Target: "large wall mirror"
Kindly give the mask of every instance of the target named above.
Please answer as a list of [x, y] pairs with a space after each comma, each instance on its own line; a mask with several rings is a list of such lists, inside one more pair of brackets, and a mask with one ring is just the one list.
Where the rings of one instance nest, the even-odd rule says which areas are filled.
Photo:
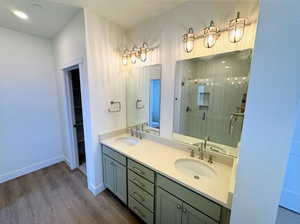
[[177, 62], [176, 67], [176, 75], [174, 113], [174, 119], [173, 130], [175, 139], [183, 141], [190, 138], [185, 138], [185, 136], [192, 137], [195, 141], [200, 140], [209, 139], [209, 141], [236, 148], [240, 140], [246, 102], [250, 67], [252, 51], [249, 50], [240, 51], [200, 58], [196, 58]]
[[148, 133], [153, 134], [159, 135], [160, 123], [160, 109], [161, 81], [161, 65], [150, 65], [152, 66], [138, 67], [133, 67], [127, 79], [127, 83], [126, 87], [127, 91], [127, 127], [132, 127], [138, 125], [143, 125], [143, 130]]

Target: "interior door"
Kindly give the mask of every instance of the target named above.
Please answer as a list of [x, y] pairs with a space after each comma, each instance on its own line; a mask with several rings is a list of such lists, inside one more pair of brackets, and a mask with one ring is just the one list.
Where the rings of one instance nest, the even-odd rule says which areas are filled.
[[115, 173], [116, 177], [115, 182], [115, 193], [119, 198], [121, 200], [126, 204], [127, 202], [127, 184], [126, 171], [126, 167], [116, 162], [115, 163]]
[[156, 224], [181, 224], [182, 208], [182, 201], [173, 196], [167, 192], [159, 188], [157, 188], [156, 207]]
[[103, 156], [103, 167], [104, 183], [108, 189], [115, 193], [116, 189], [116, 185], [115, 180], [116, 179], [115, 174], [116, 173], [115, 168], [115, 164], [112, 159], [104, 155]]

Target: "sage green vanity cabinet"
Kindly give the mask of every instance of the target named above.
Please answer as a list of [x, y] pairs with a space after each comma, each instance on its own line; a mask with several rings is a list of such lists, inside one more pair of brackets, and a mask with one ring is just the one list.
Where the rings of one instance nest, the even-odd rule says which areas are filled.
[[203, 196], [168, 178], [159, 174], [139, 163], [131, 159], [126, 157], [114, 150], [108, 147], [103, 145], [103, 167], [104, 183], [107, 188], [126, 204], [128, 203], [128, 207], [147, 224], [223, 224], [229, 224], [230, 210], [225, 208]]
[[122, 201], [126, 204], [127, 204], [127, 181], [126, 166], [123, 165], [117, 161], [113, 158], [109, 157], [107, 154], [103, 154], [103, 169], [104, 183], [107, 188], [112, 192]]

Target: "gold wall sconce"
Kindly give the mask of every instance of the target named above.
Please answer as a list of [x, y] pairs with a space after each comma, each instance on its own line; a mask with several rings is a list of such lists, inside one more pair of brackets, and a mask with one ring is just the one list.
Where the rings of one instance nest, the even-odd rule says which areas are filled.
[[133, 47], [131, 51], [130, 51], [127, 49], [124, 50], [122, 57], [122, 63], [123, 65], [127, 65], [129, 60], [130, 60], [132, 64], [135, 64], [137, 60], [138, 59], [139, 59], [143, 62], [146, 62], [148, 58], [148, 52], [152, 51], [151, 50], [146, 42], [144, 42], [142, 46], [139, 48], [138, 48], [135, 46]]
[[212, 48], [215, 44], [219, 35], [219, 28], [215, 26], [214, 21], [211, 21], [209, 26], [207, 27], [203, 30], [204, 34], [204, 46], [207, 48]]
[[229, 24], [223, 28], [220, 28], [215, 25], [214, 21], [211, 21], [209, 26], [200, 31], [198, 34], [194, 33], [193, 28], [189, 28], [188, 33], [184, 34], [183, 37], [184, 46], [184, 50], [188, 53], [192, 52], [194, 45], [195, 40], [200, 39], [204, 39], [203, 45], [207, 48], [211, 48], [216, 44], [217, 40], [223, 32], [224, 32], [228, 31], [229, 35], [229, 41], [232, 43], [236, 43], [240, 41], [243, 37], [244, 35], [245, 26], [250, 25], [250, 24], [246, 18], [241, 18], [240, 16], [240, 12], [238, 12], [236, 18], [229, 21]]
[[229, 41], [233, 43], [237, 43], [238, 42], [243, 38], [245, 26], [246, 26], [246, 22], [247, 22], [245, 18], [240, 18], [240, 12], [238, 12], [237, 15], [237, 17], [229, 22]]
[[189, 28], [189, 29], [188, 33], [184, 34], [183, 36], [185, 44], [184, 43], [184, 48], [187, 53], [189, 53], [193, 50], [194, 46], [194, 41], [196, 38], [195, 34], [194, 33], [193, 28]]

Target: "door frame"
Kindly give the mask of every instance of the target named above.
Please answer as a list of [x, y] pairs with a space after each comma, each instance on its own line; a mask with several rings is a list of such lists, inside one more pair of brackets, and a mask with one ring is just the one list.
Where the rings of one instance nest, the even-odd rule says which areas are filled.
[[63, 85], [62, 86], [63, 92], [62, 103], [64, 108], [63, 111], [65, 123], [66, 144], [68, 155], [65, 155], [65, 159], [71, 170], [76, 169], [79, 165], [78, 151], [76, 139], [76, 132], [73, 126], [75, 118], [74, 117], [74, 111], [72, 93], [72, 83], [69, 76], [70, 71], [77, 68], [79, 69], [80, 83], [81, 96], [83, 121], [84, 135], [85, 153], [86, 159], [87, 175], [88, 177], [88, 160], [87, 155], [88, 143], [91, 139], [91, 137], [88, 133], [90, 121], [88, 102], [89, 102], [87, 81], [85, 79], [87, 74], [84, 61], [83, 59], [77, 59], [62, 67], [61, 69]]

